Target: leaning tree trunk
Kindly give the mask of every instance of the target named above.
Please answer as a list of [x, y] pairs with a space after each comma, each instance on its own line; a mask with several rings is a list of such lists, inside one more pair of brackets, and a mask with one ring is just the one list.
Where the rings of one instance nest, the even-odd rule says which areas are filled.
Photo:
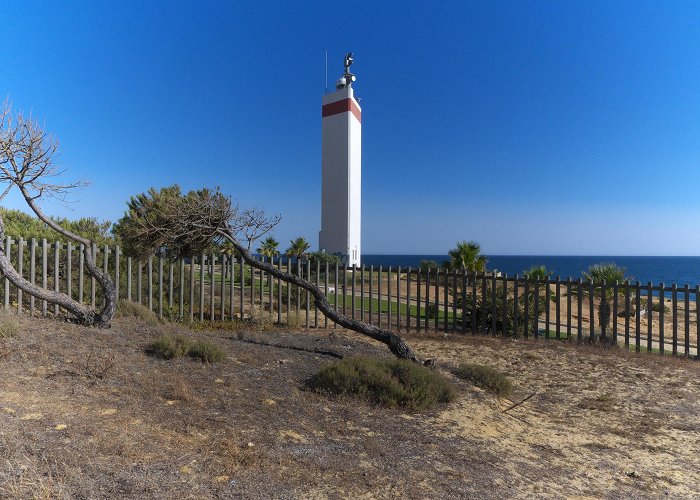
[[91, 325], [95, 323], [96, 316], [94, 311], [88, 307], [75, 301], [67, 295], [62, 293], [45, 289], [34, 284], [22, 277], [12, 265], [10, 260], [6, 255], [4, 246], [5, 238], [4, 222], [0, 215], [0, 270], [3, 274], [11, 283], [30, 295], [53, 304], [56, 304], [65, 309], [74, 316], [79, 323], [87, 325]]
[[[66, 308], [69, 312], [75, 316], [78, 323], [88, 326], [94, 326], [102, 328], [109, 327], [116, 311], [116, 288], [110, 276], [96, 266], [91, 253], [92, 241], [67, 230], [45, 215], [35, 202], [33, 198], [23, 185], [18, 185], [19, 188], [27, 203], [39, 219], [61, 235], [83, 245], [83, 253], [86, 267], [90, 275], [96, 279], [103, 292], [105, 303], [102, 309], [98, 312], [79, 304], [66, 295], [59, 292], [51, 292], [32, 285], [24, 280], [14, 282], [10, 276], [6, 274], [8, 278], [17, 286], [31, 295]], [[22, 279], [16, 272], [4, 254], [4, 248], [2, 255], [6, 261], [5, 265], [9, 266], [8, 270], [14, 271], [16, 278]], [[1, 261], [0, 269], [5, 270]], [[4, 225], [2, 236], [4, 240]]]
[[345, 316], [334, 310], [322, 291], [316, 286], [300, 277], [282, 272], [268, 263], [262, 262], [254, 258], [244, 246], [239, 243], [231, 229], [218, 230], [220, 235], [229, 241], [239, 251], [246, 263], [258, 269], [266, 272], [284, 281], [304, 289], [314, 296], [315, 304], [323, 314], [337, 324], [362, 334], [387, 345], [392, 353], [399, 358], [421, 363], [421, 361], [400, 336], [394, 333]]

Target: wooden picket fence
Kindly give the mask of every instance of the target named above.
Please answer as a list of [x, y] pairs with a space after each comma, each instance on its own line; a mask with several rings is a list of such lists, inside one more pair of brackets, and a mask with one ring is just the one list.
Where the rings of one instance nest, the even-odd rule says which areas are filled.
[[[351, 268], [313, 261], [277, 258], [267, 261], [282, 271], [300, 276], [319, 286], [335, 309], [350, 317], [402, 333], [438, 332], [468, 334], [484, 334], [620, 344], [636, 350], [697, 357], [700, 332], [698, 313], [700, 286], [629, 283], [598, 284], [569, 279], [534, 280], [494, 273], [479, 274], [441, 269], [422, 270], [409, 268], [364, 266]], [[190, 259], [171, 260], [160, 257], [137, 260], [124, 255], [119, 247], [93, 246], [91, 251], [98, 266], [114, 278], [118, 297], [142, 304], [160, 316], [182, 321], [219, 321], [266, 317], [278, 323], [311, 328], [333, 328], [337, 327], [318, 311], [309, 293], [248, 265], [241, 258], [223, 254], [203, 254]], [[71, 243], [16, 239], [7, 237], [5, 244], [6, 254], [18, 271], [28, 280], [45, 288], [63, 292], [80, 302], [99, 307], [103, 301], [100, 289], [85, 270], [82, 247]], [[29, 314], [60, 315], [59, 307], [26, 295], [5, 278], [0, 301], [5, 307]]]

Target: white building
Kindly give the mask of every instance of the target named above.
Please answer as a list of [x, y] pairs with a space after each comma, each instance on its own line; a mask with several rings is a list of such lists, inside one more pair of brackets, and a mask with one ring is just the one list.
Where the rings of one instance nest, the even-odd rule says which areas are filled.
[[349, 71], [349, 67], [352, 63], [352, 53], [345, 57], [345, 74], [336, 83], [336, 91], [323, 96], [322, 103], [322, 201], [321, 230], [319, 234], [319, 248], [329, 253], [342, 255], [349, 266], [360, 265], [361, 257], [361, 109], [353, 93], [352, 83], [356, 79]]

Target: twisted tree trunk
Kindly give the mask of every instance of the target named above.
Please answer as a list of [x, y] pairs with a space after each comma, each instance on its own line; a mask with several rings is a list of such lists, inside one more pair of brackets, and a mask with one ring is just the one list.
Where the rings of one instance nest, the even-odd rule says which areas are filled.
[[0, 253], [0, 269], [13, 284], [29, 294], [46, 301], [63, 307], [73, 315], [78, 323], [88, 326], [94, 326], [102, 328], [109, 327], [116, 310], [116, 288], [110, 276], [98, 268], [93, 261], [91, 250], [92, 242], [88, 239], [67, 230], [45, 215], [30, 195], [25, 186], [19, 184], [19, 188], [27, 203], [39, 219], [61, 235], [83, 245], [83, 254], [88, 273], [96, 279], [103, 292], [105, 303], [102, 309], [98, 312], [93, 310], [86, 306], [75, 301], [70, 297], [60, 292], [50, 291], [32, 284], [20, 276], [11, 264], [4, 252], [4, 223], [0, 216], [0, 234], [2, 249]]
[[255, 259], [244, 246], [239, 243], [230, 227], [216, 231], [223, 237], [230, 242], [242, 256], [246, 263], [257, 269], [262, 270], [284, 281], [304, 289], [314, 296], [315, 304], [322, 313], [334, 322], [344, 327], [360, 333], [385, 344], [396, 357], [419, 363], [423, 363], [400, 336], [390, 331], [379, 328], [360, 321], [349, 318], [335, 310], [327, 300], [324, 293], [315, 285], [297, 276], [285, 273], [269, 264]]

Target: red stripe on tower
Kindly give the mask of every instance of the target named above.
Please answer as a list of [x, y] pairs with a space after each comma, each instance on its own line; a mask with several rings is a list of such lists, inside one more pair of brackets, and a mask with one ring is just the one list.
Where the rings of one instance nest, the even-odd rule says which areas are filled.
[[322, 106], [322, 117], [325, 117], [346, 112], [351, 112], [361, 124], [361, 112], [354, 100], [348, 97], [347, 99], [336, 101]]

